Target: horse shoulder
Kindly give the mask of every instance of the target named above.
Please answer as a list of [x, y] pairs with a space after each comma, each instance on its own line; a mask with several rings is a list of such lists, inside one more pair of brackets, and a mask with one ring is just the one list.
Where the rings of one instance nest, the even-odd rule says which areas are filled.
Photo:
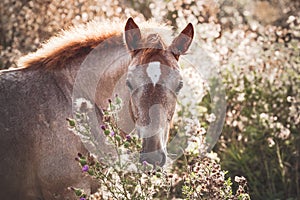
[[12, 199], [21, 199], [18, 195], [28, 196], [28, 198], [35, 196], [47, 196], [55, 194], [68, 194], [67, 187], [73, 185], [88, 185], [88, 181], [81, 181], [80, 171], [76, 162], [74, 159], [78, 152], [85, 150], [81, 142], [72, 132], [67, 129], [66, 117], [71, 116], [71, 106], [61, 90], [59, 90], [53, 78], [50, 74], [27, 70], [15, 70], [17, 71], [5, 72], [0, 75], [0, 138], [0, 158], [5, 161], [0, 163], [0, 174], [3, 180], [0, 184], [1, 191], [5, 191], [5, 196]]

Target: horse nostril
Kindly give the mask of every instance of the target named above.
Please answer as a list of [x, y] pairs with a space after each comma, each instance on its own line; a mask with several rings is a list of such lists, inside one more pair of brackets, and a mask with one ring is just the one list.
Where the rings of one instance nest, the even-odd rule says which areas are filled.
[[160, 166], [162, 167], [166, 162], [166, 154], [160, 150], [158, 151], [146, 153], [143, 153], [143, 151], [140, 155], [140, 161], [141, 163], [145, 161], [148, 163], [153, 165], [154, 166]]
[[166, 155], [163, 151], [161, 154], [162, 158], [160, 164], [159, 162], [159, 166], [163, 167], [162, 166], [166, 163]]

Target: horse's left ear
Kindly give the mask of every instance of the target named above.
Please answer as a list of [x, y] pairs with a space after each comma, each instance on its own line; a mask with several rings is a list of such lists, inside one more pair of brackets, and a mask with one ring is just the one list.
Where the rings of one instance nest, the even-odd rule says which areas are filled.
[[177, 60], [179, 59], [179, 56], [185, 54], [192, 42], [194, 34], [194, 29], [192, 24], [190, 22], [185, 28], [173, 41], [169, 48], [169, 49], [174, 55]]
[[140, 30], [138, 26], [131, 17], [127, 20], [125, 27], [125, 40], [127, 48], [132, 52], [135, 52], [133, 51], [138, 50], [138, 45], [141, 39], [141, 34]]

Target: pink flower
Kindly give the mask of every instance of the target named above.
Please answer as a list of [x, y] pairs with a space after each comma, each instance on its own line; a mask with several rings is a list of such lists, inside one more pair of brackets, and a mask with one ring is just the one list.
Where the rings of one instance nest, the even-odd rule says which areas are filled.
[[148, 164], [147, 161], [143, 161], [142, 163], [144, 166]]
[[89, 166], [88, 165], [84, 165], [82, 168], [82, 172], [87, 172], [89, 170]]

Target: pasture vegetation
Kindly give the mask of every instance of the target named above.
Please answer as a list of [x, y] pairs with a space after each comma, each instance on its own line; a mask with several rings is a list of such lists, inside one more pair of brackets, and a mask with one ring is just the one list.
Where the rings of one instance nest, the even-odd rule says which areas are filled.
[[[152, 166], [136, 164], [142, 173], [126, 173], [118, 168], [104, 165], [87, 155], [80, 155], [78, 159], [82, 168], [79, 173], [91, 174], [101, 182], [105, 180], [102, 193], [97, 195], [119, 195], [125, 198], [130, 196], [159, 198], [169, 194], [182, 198], [192, 198], [215, 199], [211, 195], [224, 198], [248, 198], [248, 192], [252, 199], [300, 199], [300, 86], [300, 58], [299, 54], [300, 26], [300, 2], [296, 0], [272, 0], [268, 1], [250, 0], [217, 0], [194, 1], [184, 0], [162, 1], [136, 1], [130, 0], [109, 2], [104, 0], [90, 1], [77, 0], [71, 1], [40, 1], [25, 0], [21, 1], [2, 0], [0, 4], [1, 23], [0, 27], [0, 68], [15, 67], [19, 56], [37, 49], [41, 42], [56, 34], [59, 29], [89, 21], [93, 19], [100, 20], [106, 18], [115, 19], [133, 17], [141, 20], [153, 17], [176, 27], [181, 27], [191, 21], [196, 27], [196, 41], [214, 61], [222, 75], [226, 90], [227, 106], [226, 120], [221, 137], [213, 151], [219, 155], [205, 154], [197, 148], [203, 144], [201, 139], [212, 117], [209, 95], [204, 87], [204, 95], [191, 96], [183, 90], [182, 97], [187, 97], [178, 109], [177, 126], [175, 120], [174, 132], [185, 134], [198, 133], [189, 138], [199, 138], [190, 143], [183, 156], [177, 160], [170, 171], [142, 170]], [[130, 142], [118, 136], [118, 129], [107, 120], [105, 129], [110, 131], [114, 129], [114, 135], [108, 133], [107, 137], [113, 142], [117, 140], [116, 147], [127, 150], [138, 147], [138, 138], [133, 138]], [[74, 189], [80, 198], [97, 198], [88, 196], [78, 189]], [[191, 85], [199, 86], [199, 79], [194, 78], [189, 81]], [[206, 64], [202, 57], [196, 61], [206, 68]], [[78, 126], [78, 121], [70, 121], [70, 126]], [[246, 189], [246, 179], [248, 183], [248, 191]], [[103, 173], [109, 175], [103, 178]], [[186, 128], [179, 125], [186, 124]]]
[[[100, 156], [102, 157], [98, 160], [91, 154], [85, 155], [79, 154], [76, 158], [80, 167], [78, 171], [87, 175], [91, 176], [99, 182], [100, 186], [99, 191], [95, 194], [90, 195], [80, 188], [70, 188], [80, 200], [91, 199], [89, 200], [104, 199], [172, 199], [176, 198], [193, 199], [226, 199], [247, 200], [251, 198], [247, 192], [247, 182], [245, 178], [236, 176], [235, 179], [238, 188], [233, 192], [231, 178], [225, 177], [227, 172], [221, 169], [218, 158], [212, 153], [206, 153], [204, 135], [199, 131], [197, 126], [187, 132], [201, 139], [202, 143], [198, 143], [204, 148], [200, 150], [198, 145], [188, 145], [183, 154], [173, 165], [166, 169], [149, 164], [145, 161], [139, 163], [139, 153], [141, 150], [141, 141], [136, 134], [129, 134], [124, 137], [116, 125], [117, 119], [117, 112], [121, 105], [121, 100], [117, 96], [115, 101], [109, 100], [109, 108], [104, 113], [105, 124], [101, 126], [102, 132], [99, 134], [105, 134], [108, 143], [109, 142], [114, 146], [114, 151]], [[73, 132], [84, 140], [93, 142], [91, 130], [89, 126], [88, 114], [89, 110], [86, 105], [91, 104], [85, 99], [78, 108], [75, 119], [68, 119], [69, 127]], [[130, 159], [122, 157], [124, 154], [129, 155]], [[189, 136], [190, 144], [195, 142]], [[113, 155], [117, 155], [115, 159], [111, 159]]]

